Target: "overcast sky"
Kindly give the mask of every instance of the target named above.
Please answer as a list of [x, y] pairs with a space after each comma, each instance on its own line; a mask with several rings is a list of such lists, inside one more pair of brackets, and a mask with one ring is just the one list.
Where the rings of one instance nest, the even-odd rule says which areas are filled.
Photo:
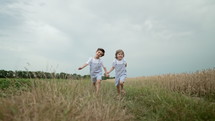
[[123, 49], [125, 52], [125, 58], [128, 64], [128, 76], [132, 77], [154, 75], [169, 73], [194, 72], [200, 70], [215, 67], [215, 0], [209, 0], [149, 0], [70, 0], [0, 0], [0, 69], [11, 70], [23, 70], [27, 69], [33, 71], [64, 72], [82, 74], [89, 74], [89, 66], [80, 72], [76, 69], [85, 63], [89, 57], [94, 56], [97, 48], [100, 47], [106, 49], [106, 55], [102, 58], [106, 67], [110, 69], [116, 49]]

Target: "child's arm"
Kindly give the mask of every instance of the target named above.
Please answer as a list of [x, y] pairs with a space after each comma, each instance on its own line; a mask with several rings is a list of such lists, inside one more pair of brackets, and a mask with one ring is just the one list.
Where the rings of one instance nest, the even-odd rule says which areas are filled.
[[78, 68], [78, 70], [81, 70], [87, 66], [89, 64], [84, 64], [84, 65]]
[[108, 77], [107, 71], [106, 67], [103, 67], [103, 68], [105, 72], [105, 76]]
[[108, 74], [112, 72], [115, 68], [116, 67], [112, 67], [107, 73]]
[[103, 67], [103, 68], [105, 72], [106, 75], [107, 71], [106, 67]]

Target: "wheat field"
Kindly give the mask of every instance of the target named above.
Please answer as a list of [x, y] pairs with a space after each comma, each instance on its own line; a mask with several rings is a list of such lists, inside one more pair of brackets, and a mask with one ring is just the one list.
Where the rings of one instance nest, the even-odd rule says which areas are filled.
[[100, 121], [129, 120], [131, 116], [126, 114], [127, 110], [123, 108], [121, 101], [124, 100], [115, 100], [115, 93], [109, 88], [113, 85], [107, 85], [103, 87], [100, 93], [103, 93], [99, 95], [94, 94], [94, 89], [89, 80], [35, 80], [32, 82], [32, 86], [29, 90], [21, 92], [15, 95], [0, 99], [0, 120], [7, 121], [71, 121]]
[[142, 120], [151, 121], [215, 121], [215, 69], [209, 69], [188, 74], [187, 73], [179, 74], [170, 74], [148, 77], [128, 78], [125, 85], [126, 94], [119, 97], [117, 94], [116, 88], [114, 85], [114, 80], [106, 80], [102, 81], [100, 93], [96, 95], [94, 87], [89, 79], [82, 80], [48, 79], [0, 79], [0, 121], [144, 121]]
[[134, 80], [139, 81], [143, 84], [147, 83], [148, 84], [157, 86], [161, 88], [169, 89], [169, 90], [178, 92], [184, 94], [191, 95], [189, 96], [204, 97], [215, 98], [215, 69], [206, 69], [208, 70], [199, 71], [192, 73], [171, 74], [167, 74], [155, 76], [142, 77], [134, 78], [127, 79], [130, 81]]

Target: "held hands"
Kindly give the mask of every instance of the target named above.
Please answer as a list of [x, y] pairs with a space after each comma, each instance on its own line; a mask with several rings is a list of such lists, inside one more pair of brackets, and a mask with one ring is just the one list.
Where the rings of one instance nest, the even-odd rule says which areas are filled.
[[107, 77], [109, 77], [109, 72], [106, 72], [104, 75]]

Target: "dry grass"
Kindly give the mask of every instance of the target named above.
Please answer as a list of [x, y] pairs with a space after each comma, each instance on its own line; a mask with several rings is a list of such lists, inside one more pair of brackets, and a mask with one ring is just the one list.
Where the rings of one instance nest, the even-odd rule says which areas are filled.
[[132, 116], [128, 114], [126, 109], [123, 105], [122, 100], [117, 100], [113, 97], [115, 97], [115, 90], [113, 90], [113, 85], [102, 85], [102, 89], [100, 95], [95, 95], [94, 90], [89, 80], [54, 80], [36, 80], [31, 84], [33, 84], [32, 88], [28, 91], [23, 91], [20, 95], [16, 95], [4, 98], [0, 98], [0, 121], [61, 121], [118, 121], [122, 121], [131, 120]]
[[[3, 85], [0, 91], [5, 94], [0, 96], [0, 121], [118, 121], [141, 120], [167, 120], [171, 121], [188, 120], [203, 120], [214, 120], [215, 108], [214, 109], [215, 91], [215, 69], [209, 69], [207, 70], [201, 71], [189, 74], [185, 73], [181, 74], [169, 74], [149, 77], [129, 78], [125, 84], [126, 95], [122, 98], [120, 100], [116, 98], [117, 95], [116, 88], [113, 84], [114, 80], [109, 80], [102, 82], [102, 86], [99, 95], [95, 95], [95, 91], [90, 80], [59, 80], [55, 79], [49, 80], [31, 80], [32, 83], [23, 86], [24, 83], [17, 83], [17, 81], [13, 81], [16, 85], [6, 88], [7, 86]], [[210, 97], [211, 101], [206, 100], [200, 97]], [[198, 96], [198, 98], [193, 98], [193, 96]], [[7, 81], [3, 81], [6, 85]]]
[[143, 77], [127, 79], [130, 81], [134, 80], [141, 81], [140, 85], [154, 85], [159, 87], [168, 89], [172, 91], [180, 92], [181, 93], [195, 96], [199, 96], [199, 97], [203, 96], [207, 96], [211, 97], [215, 99], [215, 69], [207, 69], [209, 70], [198, 71], [198, 72], [187, 74], [189, 73], [175, 74], [168, 74], [155, 76]]

